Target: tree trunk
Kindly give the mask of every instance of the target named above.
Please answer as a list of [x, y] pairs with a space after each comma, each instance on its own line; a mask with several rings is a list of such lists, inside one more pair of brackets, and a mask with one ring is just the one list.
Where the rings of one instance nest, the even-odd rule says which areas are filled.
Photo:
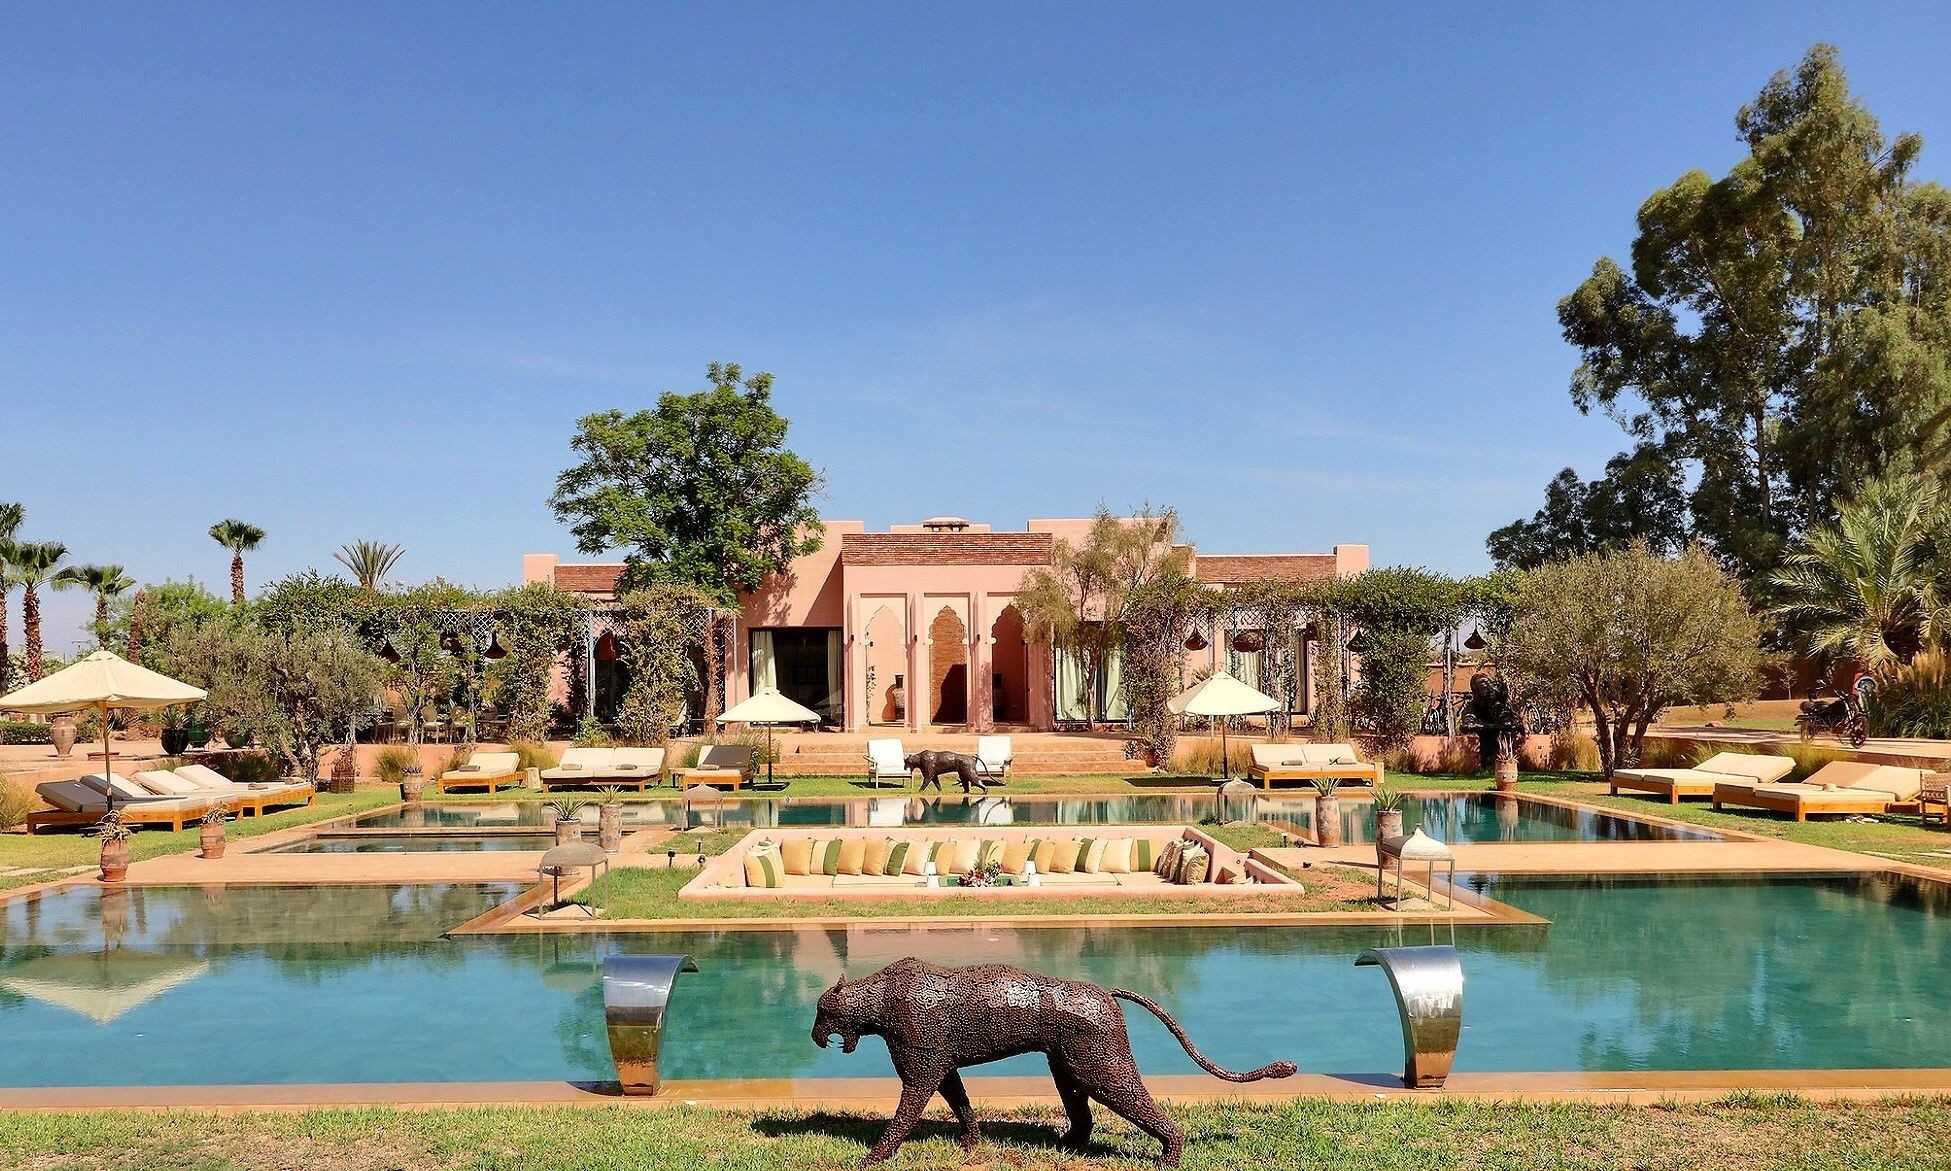
[[233, 604], [242, 604], [245, 599], [245, 588], [244, 565], [241, 551], [234, 551], [230, 569]]
[[0, 583], [0, 694], [5, 694], [11, 691], [11, 653], [8, 641], [9, 631], [10, 604], [7, 587]]
[[25, 643], [26, 667], [29, 682], [37, 682], [42, 678], [44, 662], [38, 588], [29, 582], [23, 588], [23, 627]]
[[95, 606], [95, 628], [98, 645], [98, 649], [106, 649], [106, 641], [108, 636], [109, 616], [108, 600], [106, 595], [97, 595]]
[[1594, 738], [1600, 753], [1601, 779], [1609, 781], [1618, 765], [1617, 746], [1612, 737], [1610, 725], [1602, 704], [1588, 699], [1588, 706], [1594, 716], [1595, 721]]

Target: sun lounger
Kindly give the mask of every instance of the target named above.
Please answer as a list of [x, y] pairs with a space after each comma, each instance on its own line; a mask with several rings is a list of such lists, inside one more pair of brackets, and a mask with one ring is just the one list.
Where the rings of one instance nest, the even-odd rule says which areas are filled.
[[240, 815], [263, 815], [268, 809], [310, 805], [316, 797], [314, 786], [303, 782], [286, 782], [238, 783], [202, 764], [191, 764], [172, 771], [152, 770], [136, 774], [132, 781], [162, 796], [207, 797], [222, 800], [228, 808]]
[[1884, 814], [1895, 810], [1917, 808], [1925, 770], [1896, 766], [1867, 764], [1863, 762], [1831, 762], [1800, 785], [1718, 786], [1712, 795], [1715, 809], [1730, 805], [1792, 814], [1798, 822], [1812, 815]]
[[45, 782], [36, 787], [36, 793], [53, 808], [29, 814], [26, 824], [29, 834], [63, 826], [86, 827], [98, 823], [109, 810], [109, 790], [115, 790], [114, 808], [122, 813], [124, 822], [139, 825], [160, 825], [177, 831], [222, 803], [214, 797], [162, 797], [146, 791], [112, 772], [106, 779], [96, 774], [73, 780]]
[[1610, 792], [1615, 796], [1623, 789], [1655, 794], [1676, 805], [1683, 797], [1712, 798], [1717, 786], [1748, 787], [1779, 782], [1794, 770], [1794, 760], [1785, 756], [1722, 752], [1692, 768], [1666, 769], [1617, 769], [1610, 780]]
[[750, 746], [715, 744], [702, 747], [695, 766], [677, 771], [681, 787], [696, 785], [725, 786], [736, 789], [755, 772], [757, 751]]
[[867, 741], [867, 782], [877, 789], [884, 780], [893, 780], [898, 787], [905, 787], [912, 774], [905, 762], [905, 755], [901, 740], [897, 738], [875, 738]]
[[1276, 782], [1309, 782], [1318, 777], [1335, 777], [1339, 782], [1374, 786], [1383, 783], [1384, 771], [1381, 765], [1363, 761], [1353, 745], [1342, 743], [1305, 743], [1301, 744], [1256, 744], [1251, 747], [1253, 762], [1248, 776], [1259, 781], [1263, 789], [1271, 789]]
[[661, 748], [608, 748], [572, 747], [565, 749], [557, 766], [542, 770], [539, 774], [543, 791], [572, 787], [633, 786], [640, 792], [649, 785], [662, 783], [665, 750]]
[[442, 793], [472, 789], [491, 792], [522, 785], [523, 777], [519, 754], [512, 752], [473, 753], [468, 763], [459, 768], [442, 773], [436, 786]]

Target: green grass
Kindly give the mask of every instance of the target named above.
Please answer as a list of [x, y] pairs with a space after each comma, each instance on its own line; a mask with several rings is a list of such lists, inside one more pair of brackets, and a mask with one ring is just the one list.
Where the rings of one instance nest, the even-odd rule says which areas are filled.
[[[1211, 792], [1215, 785], [1215, 778], [1144, 775], [1075, 774], [1044, 776], [1012, 776], [1006, 785], [992, 786], [990, 793], [1001, 797], [1045, 794], [1084, 795], [1124, 795], [1166, 792]], [[740, 789], [726, 795], [761, 797], [855, 797], [917, 795], [913, 782], [902, 788], [869, 785], [861, 776], [780, 777], [785, 789], [757, 790]], [[491, 794], [475, 793], [438, 794], [429, 788], [424, 798], [428, 802], [470, 803], [542, 799], [539, 792], [523, 787]], [[667, 784], [640, 792], [625, 789], [621, 800], [669, 800], [679, 792]], [[595, 797], [594, 788], [560, 791], [567, 796]], [[960, 788], [952, 779], [944, 779], [944, 795], [960, 794]]]
[[[380, 1108], [227, 1114], [208, 1112], [0, 1113], [0, 1168], [40, 1171], [260, 1171], [309, 1166], [358, 1171], [612, 1171], [616, 1168], [709, 1167], [740, 1171], [834, 1171], [856, 1167], [886, 1122], [881, 1115], [834, 1111], [736, 1111], [691, 1107], [648, 1110], [606, 1106], [575, 1109], [503, 1108], [409, 1111]], [[1684, 1170], [1909, 1171], [1951, 1163], [1942, 1144], [1951, 1109], [1944, 1099], [1822, 1104], [1772, 1096], [1735, 1098], [1712, 1104], [1641, 1107], [1575, 1104], [1333, 1102], [1309, 1099], [1266, 1105], [1221, 1103], [1170, 1108], [1189, 1140], [1184, 1165], [1190, 1171], [1301, 1167], [1326, 1171], [1531, 1171], [1680, 1171]], [[1102, 1110], [1091, 1150], [1077, 1156], [1054, 1145], [1061, 1119], [1051, 1108], [979, 1109], [986, 1134], [973, 1163], [966, 1162], [939, 1103], [891, 1167], [896, 1171], [960, 1168], [1061, 1168], [1065, 1171], [1128, 1171], [1151, 1166], [1158, 1146]]]
[[1306, 872], [1304, 892], [1294, 893], [1268, 888], [1264, 894], [1230, 896], [1222, 905], [1190, 894], [1107, 898], [1084, 893], [1074, 897], [951, 893], [903, 898], [856, 899], [833, 897], [680, 899], [677, 892], [698, 874], [693, 869], [616, 869], [573, 897], [573, 901], [596, 907], [609, 919], [767, 919], [809, 917], [846, 918], [1012, 916], [1202, 913], [1222, 908], [1229, 913], [1260, 914], [1314, 913], [1368, 910], [1372, 879], [1338, 867], [1316, 867]]
[[[77, 830], [66, 829], [32, 836], [19, 832], [0, 835], [0, 869], [26, 869], [33, 873], [0, 877], [0, 890], [45, 880], [64, 868], [93, 865], [99, 854], [98, 840]], [[227, 827], [232, 841], [398, 803], [395, 789], [368, 789], [345, 795], [320, 793], [312, 806], [270, 814], [264, 817], [234, 818]], [[141, 829], [130, 840], [132, 861], [197, 849], [200, 829], [194, 825], [177, 832], [153, 827]]]

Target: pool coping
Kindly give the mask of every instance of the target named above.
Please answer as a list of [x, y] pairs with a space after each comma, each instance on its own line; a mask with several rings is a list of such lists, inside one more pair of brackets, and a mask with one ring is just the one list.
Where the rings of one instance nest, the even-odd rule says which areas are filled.
[[[902, 1091], [898, 1078], [877, 1077], [667, 1081], [656, 1096], [623, 1096], [614, 1083], [571, 1081], [0, 1088], [0, 1111], [57, 1112], [198, 1110], [231, 1113], [377, 1106], [413, 1110], [495, 1107], [640, 1108], [702, 1107], [737, 1110], [842, 1108], [884, 1114], [893, 1110]], [[1951, 1096], [1951, 1068], [1911, 1069], [1489, 1072], [1453, 1074], [1442, 1089], [1406, 1089], [1398, 1075], [1378, 1073], [1304, 1073], [1285, 1080], [1239, 1085], [1196, 1074], [1146, 1075], [1145, 1082], [1159, 1099], [1177, 1103], [1228, 1102], [1275, 1104], [1304, 1099], [1431, 1104], [1459, 1101], [1562, 1102], [1615, 1105], [1647, 1105], [1716, 1101], [1739, 1093], [1786, 1093], [1817, 1102]], [[1061, 1106], [1053, 1082], [1043, 1076], [980, 1076], [964, 1078], [971, 1100], [990, 1109]]]

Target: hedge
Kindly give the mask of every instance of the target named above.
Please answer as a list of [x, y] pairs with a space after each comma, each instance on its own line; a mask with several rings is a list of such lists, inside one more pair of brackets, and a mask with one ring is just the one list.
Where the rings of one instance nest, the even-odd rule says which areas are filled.
[[0, 744], [19, 745], [47, 744], [51, 743], [51, 724], [20, 721], [0, 721]]

